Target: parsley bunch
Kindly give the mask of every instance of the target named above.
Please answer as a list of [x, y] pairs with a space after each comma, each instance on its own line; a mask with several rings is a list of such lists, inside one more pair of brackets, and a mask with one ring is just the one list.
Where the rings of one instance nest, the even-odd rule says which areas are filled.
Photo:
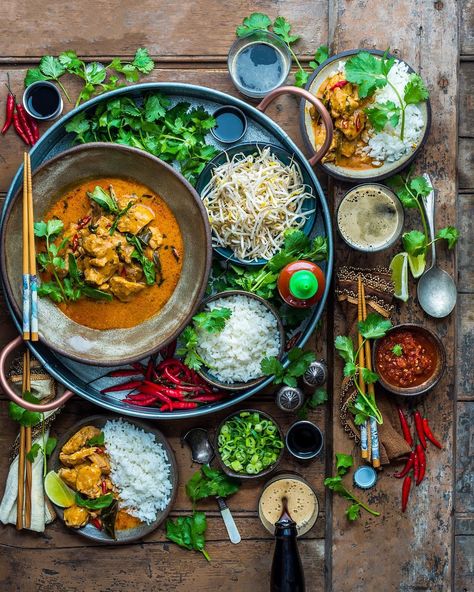
[[[433, 189], [424, 176], [412, 177], [409, 172], [408, 176], [396, 175], [388, 180], [388, 184], [395, 192], [399, 198], [403, 206], [408, 209], [418, 209], [423, 227], [423, 232], [416, 230], [404, 233], [402, 237], [403, 247], [408, 254], [414, 257], [422, 256], [425, 257], [431, 242], [429, 242], [429, 231], [422, 197], [426, 197]], [[441, 229], [436, 233], [435, 240], [446, 240], [450, 250], [453, 249], [459, 237], [459, 232], [454, 226], [448, 226]]]
[[75, 104], [76, 108], [82, 101], [86, 101], [96, 94], [100, 94], [124, 86], [123, 78], [128, 82], [137, 82], [142, 74], [148, 74], [154, 69], [154, 64], [146, 48], [138, 48], [131, 62], [122, 62], [119, 58], [115, 58], [107, 65], [97, 62], [86, 63], [78, 57], [75, 51], [69, 50], [62, 52], [58, 57], [50, 56], [42, 56], [38, 68], [28, 69], [24, 81], [25, 87], [40, 80], [48, 80], [56, 82], [60, 87], [70, 103], [71, 99], [60, 79], [64, 74], [70, 74], [82, 80], [83, 85]]
[[406, 111], [407, 105], [416, 104], [429, 98], [428, 91], [421, 77], [417, 73], [412, 73], [401, 95], [397, 88], [388, 78], [389, 73], [395, 62], [395, 57], [388, 57], [388, 48], [380, 59], [367, 51], [360, 52], [346, 62], [345, 69], [346, 78], [349, 82], [357, 84], [360, 98], [371, 97], [377, 89], [390, 86], [397, 98], [398, 105], [391, 101], [387, 101], [383, 103], [376, 103], [366, 111], [369, 120], [376, 131], [382, 131], [386, 124], [390, 123], [391, 127], [396, 127], [401, 119], [400, 140], [404, 140]]
[[310, 351], [304, 351], [302, 348], [294, 347], [287, 353], [288, 363], [285, 367], [279, 359], [275, 357], [266, 357], [261, 362], [262, 375], [273, 376], [273, 384], [285, 384], [292, 387], [297, 387], [297, 378], [303, 376], [308, 367], [315, 359], [315, 354]]
[[336, 475], [325, 479], [324, 481], [324, 485], [333, 491], [351, 502], [351, 505], [346, 508], [345, 513], [349, 521], [352, 522], [360, 518], [360, 508], [362, 508], [374, 516], [379, 516], [380, 513], [372, 509], [360, 500], [354, 496], [354, 494], [343, 485], [342, 478], [353, 465], [353, 460], [352, 456], [341, 453], [336, 453]]
[[203, 107], [191, 108], [189, 103], [182, 102], [172, 106], [168, 98], [158, 93], [152, 93], [145, 96], [144, 100], [136, 101], [129, 97], [117, 97], [101, 104], [88, 113], [81, 112], [65, 125], [67, 131], [75, 134], [75, 141], [79, 143], [100, 142], [113, 142], [141, 149], [152, 154], [169, 163], [177, 162], [183, 175], [191, 182], [195, 181], [207, 163], [218, 152], [215, 147], [206, 143], [205, 136], [215, 124], [215, 120]]
[[335, 347], [341, 357], [345, 362], [343, 375], [353, 377], [358, 394], [355, 402], [350, 411], [354, 414], [354, 421], [356, 425], [362, 425], [369, 417], [374, 417], [379, 424], [383, 424], [383, 419], [381, 413], [376, 404], [375, 399], [372, 395], [363, 393], [360, 388], [358, 382], [355, 378], [356, 374], [360, 372], [366, 384], [371, 384], [376, 382], [379, 378], [376, 373], [366, 368], [357, 365], [358, 354], [365, 344], [368, 339], [375, 339], [383, 337], [392, 326], [391, 321], [376, 313], [370, 313], [365, 320], [358, 323], [358, 329], [363, 338], [361, 346], [355, 351], [353, 342], [351, 338], [347, 336], [338, 336], [335, 340]]
[[[281, 39], [287, 46], [298, 69], [295, 75], [295, 85], [299, 87], [304, 87], [308, 80], [310, 74], [304, 69], [292, 47], [292, 45], [300, 39], [300, 35], [295, 35], [291, 33], [292, 26], [283, 16], [278, 16], [273, 23], [269, 16], [260, 12], [255, 12], [243, 19], [242, 24], [237, 27], [236, 32], [237, 37], [243, 37], [254, 31], [260, 30], [271, 31]], [[310, 68], [315, 69], [329, 57], [329, 51], [327, 46], [321, 45], [314, 54], [313, 60], [309, 62]]]

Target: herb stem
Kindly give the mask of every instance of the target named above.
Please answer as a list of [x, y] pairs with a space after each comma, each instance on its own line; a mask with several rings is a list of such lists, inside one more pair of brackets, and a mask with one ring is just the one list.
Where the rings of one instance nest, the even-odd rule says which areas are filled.
[[286, 44], [291, 54], [294, 59], [296, 64], [299, 69], [300, 70], [304, 72], [304, 69], [299, 61], [297, 56], [291, 47], [287, 42]]
[[406, 106], [399, 93], [395, 85], [392, 84], [389, 80], [387, 74], [386, 79], [388, 84], [392, 89], [396, 95], [399, 101], [401, 110], [401, 127], [400, 138], [403, 142], [404, 137], [405, 121], [405, 112]]
[[69, 103], [71, 103], [72, 102], [70, 97], [64, 86], [59, 79], [56, 79], [56, 81], [63, 92], [65, 96]]
[[357, 380], [353, 380], [357, 390], [368, 406], [372, 410], [374, 419], [376, 420], [379, 425], [383, 425], [383, 417], [380, 411], [377, 407], [375, 401], [371, 396], [369, 397], [364, 393], [362, 391], [359, 385]]
[[346, 494], [356, 503], [366, 510], [366, 511], [374, 516], [380, 516], [380, 512], [378, 512], [372, 509], [360, 500], [354, 496], [352, 492], [347, 489], [343, 486], [342, 486]]

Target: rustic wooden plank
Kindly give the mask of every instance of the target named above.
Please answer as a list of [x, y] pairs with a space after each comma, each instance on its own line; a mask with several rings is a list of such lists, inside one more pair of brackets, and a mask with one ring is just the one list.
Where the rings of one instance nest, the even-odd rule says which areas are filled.
[[469, 138], [459, 138], [458, 155], [458, 177], [459, 189], [467, 191], [474, 189], [474, 141]]
[[457, 321], [458, 325], [457, 348], [458, 369], [457, 370], [457, 395], [458, 401], [474, 401], [474, 379], [472, 369], [472, 354], [474, 347], [474, 296], [471, 294], [459, 294], [457, 309], [458, 307]]
[[474, 512], [474, 402], [471, 401], [467, 402], [459, 402], [457, 408], [457, 448], [456, 471], [455, 498], [455, 506], [456, 512]]
[[[381, 518], [374, 518], [365, 513], [357, 523], [350, 525], [344, 515], [347, 502], [338, 496], [333, 497], [332, 534], [332, 589], [342, 592], [374, 589], [410, 591], [415, 590], [445, 591], [449, 588], [451, 568], [451, 551], [447, 550], [451, 529], [453, 452], [452, 448], [453, 384], [454, 355], [448, 350], [448, 371], [438, 387], [416, 405], [426, 414], [445, 445], [444, 451], [429, 450], [427, 478], [413, 493], [406, 514], [400, 512], [401, 482], [390, 478], [392, 468], [382, 471], [375, 489], [368, 493], [362, 492], [362, 497], [382, 512]], [[384, 48], [389, 46], [421, 73], [428, 85], [433, 112], [432, 130], [427, 145], [417, 160], [417, 171], [430, 173], [439, 192], [437, 207], [437, 228], [455, 222], [455, 212], [456, 92], [457, 33], [454, 29], [446, 30], [445, 22], [456, 22], [456, 3], [451, 1], [440, 3], [381, 3], [369, 1], [362, 3], [336, 2], [334, 9], [334, 22], [329, 26], [334, 32], [334, 49], [338, 51], [353, 47]], [[454, 319], [435, 322], [424, 317], [415, 300], [415, 283], [411, 281], [411, 297], [407, 304], [398, 303], [393, 322], [414, 321], [433, 328], [448, 345], [454, 338]], [[333, 452], [353, 453], [358, 458], [358, 452], [342, 430], [338, 420], [338, 390], [341, 380], [341, 363], [337, 361], [334, 368], [333, 431]], [[362, 257], [338, 243], [336, 247], [336, 265], [355, 264], [362, 266], [387, 265], [399, 246], [391, 252]], [[336, 307], [334, 313], [334, 336], [347, 331], [341, 311]], [[440, 249], [440, 264], [450, 272], [454, 273], [454, 257]], [[347, 188], [336, 185], [335, 206]], [[406, 228], [416, 228], [419, 222], [409, 215]], [[387, 27], [387, 23], [403, 23], [403, 26]], [[370, 27], [367, 27], [367, 15], [370, 15]], [[435, 513], [433, 500], [437, 500]], [[394, 540], [397, 550], [394, 556]]]
[[310, 2], [291, 0], [276, 4], [270, 0], [243, 0], [231, 6], [219, 0], [200, 0], [184, 3], [177, 8], [175, 4], [166, 0], [144, 0], [139, 6], [118, 1], [111, 2], [86, 0], [76, 5], [60, 6], [53, 0], [33, 0], [20, 6], [13, 0], [6, 0], [0, 25], [0, 55], [13, 58], [19, 56], [37, 57], [47, 54], [56, 55], [65, 49], [72, 49], [85, 56], [104, 55], [108, 56], [133, 55], [137, 47], [147, 47], [153, 56], [218, 56], [223, 62], [235, 37], [235, 29], [244, 17], [255, 11], [267, 12], [273, 19], [279, 15], [287, 17], [294, 26], [294, 31], [303, 36], [299, 47], [303, 53], [313, 53], [319, 45], [327, 40], [327, 17], [328, 3], [324, 0], [314, 0]]
[[459, 78], [459, 127], [458, 132], [460, 137], [474, 137], [474, 61], [465, 61], [460, 63]]
[[458, 592], [470, 592], [474, 586], [474, 536], [455, 536], [455, 559], [454, 572], [455, 570], [454, 589]]
[[473, 0], [462, 0], [460, 3], [461, 7], [460, 22], [460, 46], [461, 54], [470, 55], [474, 55], [474, 4]]
[[[68, 549], [61, 550], [15, 549], [3, 546], [0, 558], [0, 589], [10, 592], [45, 592], [50, 589], [59, 592], [111, 592], [133, 590], [137, 592], [194, 592], [198, 590], [224, 589], [230, 592], [243, 592], [249, 589], [250, 582], [253, 590], [267, 590], [273, 550], [273, 541], [260, 541], [246, 541], [235, 547], [228, 543], [210, 543], [206, 548], [212, 560], [209, 564], [202, 555], [183, 550], [172, 544], [162, 543], [100, 548], [90, 547], [81, 549], [80, 553], [75, 553]], [[309, 590], [322, 590], [324, 583], [323, 557], [324, 546], [322, 541], [302, 541], [299, 546]]]
[[474, 289], [474, 271], [472, 261], [473, 232], [474, 232], [473, 224], [474, 212], [474, 194], [469, 193], [465, 194], [459, 194], [457, 199], [458, 205], [458, 225], [461, 237], [458, 243], [457, 250], [457, 259], [458, 277], [457, 286], [459, 292], [466, 292], [471, 293]]

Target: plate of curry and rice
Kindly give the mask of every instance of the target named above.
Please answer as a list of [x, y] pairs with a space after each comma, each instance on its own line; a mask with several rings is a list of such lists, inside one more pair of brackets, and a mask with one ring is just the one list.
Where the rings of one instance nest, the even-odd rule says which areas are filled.
[[[98, 415], [83, 419], [70, 428], [60, 439], [49, 461], [50, 472], [46, 477], [45, 488], [60, 518], [68, 528], [87, 538], [103, 543], [112, 544], [126, 543], [142, 538], [157, 528], [167, 517], [177, 495], [177, 466], [172, 449], [161, 432], [133, 419]], [[48, 487], [48, 482], [57, 482]]]
[[[428, 91], [421, 77], [404, 61], [382, 50], [347, 50], [326, 60], [313, 74], [306, 85], [306, 89], [319, 98], [327, 108], [333, 121], [334, 133], [332, 145], [319, 165], [326, 173], [342, 181], [357, 182], [369, 179], [374, 183], [397, 173], [411, 163], [427, 139], [431, 121], [431, 112]], [[325, 129], [318, 115], [308, 103], [302, 102], [300, 109], [300, 124], [307, 148], [319, 148], [325, 139]]]

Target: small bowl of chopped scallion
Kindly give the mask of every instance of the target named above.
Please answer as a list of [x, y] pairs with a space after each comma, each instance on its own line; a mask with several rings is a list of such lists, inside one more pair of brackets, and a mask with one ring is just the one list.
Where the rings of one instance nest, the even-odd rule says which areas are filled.
[[284, 443], [281, 430], [273, 418], [267, 414], [261, 411], [250, 409], [237, 412], [228, 417], [220, 424], [216, 433], [215, 446], [218, 460], [223, 470], [230, 476], [243, 479], [259, 478], [269, 474], [276, 468], [280, 461], [284, 450]]

